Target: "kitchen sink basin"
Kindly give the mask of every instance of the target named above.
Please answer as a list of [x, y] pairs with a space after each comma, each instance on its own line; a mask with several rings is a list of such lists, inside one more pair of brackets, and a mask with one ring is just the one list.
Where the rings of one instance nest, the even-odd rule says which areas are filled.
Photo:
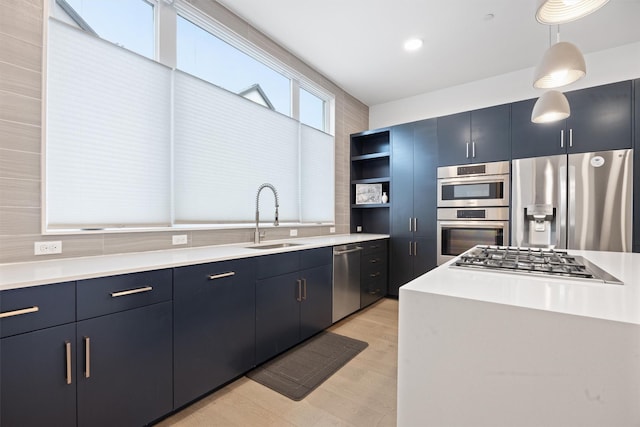
[[299, 243], [290, 243], [284, 242], [286, 243], [268, 244], [259, 244], [251, 246], [246, 247], [252, 249], [271, 249], [284, 248], [297, 246], [301, 246], [303, 244]]

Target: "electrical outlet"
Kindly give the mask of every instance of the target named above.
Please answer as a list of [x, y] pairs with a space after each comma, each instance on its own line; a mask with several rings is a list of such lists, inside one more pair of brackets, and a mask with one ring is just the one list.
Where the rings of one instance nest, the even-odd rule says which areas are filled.
[[296, 229], [290, 229], [290, 237], [296, 237], [298, 234], [298, 230]]
[[187, 244], [188, 242], [188, 236], [186, 235], [173, 235], [172, 238], [172, 244], [175, 245], [180, 245]]
[[42, 241], [40, 242], [34, 242], [34, 255], [43, 255], [58, 254], [62, 253], [62, 241]]
[[356, 228], [356, 232], [362, 232], [362, 226], [357, 226]]
[[334, 233], [336, 232], [336, 228], [334, 227], [330, 227], [329, 230], [330, 233]]

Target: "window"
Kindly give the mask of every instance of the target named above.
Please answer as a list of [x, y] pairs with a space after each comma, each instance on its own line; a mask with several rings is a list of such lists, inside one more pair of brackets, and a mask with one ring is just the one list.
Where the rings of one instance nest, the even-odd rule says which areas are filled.
[[91, 33], [149, 58], [155, 58], [155, 24], [154, 5], [145, 0], [56, 0], [55, 16], [63, 19], [67, 22], [73, 21], [76, 25]]
[[178, 15], [176, 40], [177, 44], [177, 68], [230, 91], [288, 116], [291, 112], [291, 83], [289, 79], [184, 18]]
[[325, 101], [302, 88], [300, 88], [300, 122], [320, 130], [325, 130], [325, 108], [326, 110]]
[[[142, 229], [204, 224], [211, 227], [254, 223], [256, 190], [265, 181], [276, 186], [280, 200], [281, 223], [334, 223], [334, 136], [324, 132], [330, 96], [305, 81], [305, 89], [297, 90], [301, 76], [256, 51], [227, 36], [214, 24], [188, 13], [189, 20], [178, 15], [191, 6], [181, 0], [173, 3], [137, 0], [50, 0], [54, 6], [49, 24], [46, 65], [45, 222], [48, 230], [59, 233], [84, 229]], [[181, 70], [163, 65], [154, 56], [156, 22], [170, 22], [174, 18], [176, 23], [156, 30], [163, 35], [157, 57]], [[261, 210], [269, 213], [271, 200], [265, 196]], [[126, 26], [120, 28], [122, 9], [127, 11]], [[292, 103], [291, 93], [300, 93], [300, 102]], [[295, 112], [291, 105], [301, 106]]]

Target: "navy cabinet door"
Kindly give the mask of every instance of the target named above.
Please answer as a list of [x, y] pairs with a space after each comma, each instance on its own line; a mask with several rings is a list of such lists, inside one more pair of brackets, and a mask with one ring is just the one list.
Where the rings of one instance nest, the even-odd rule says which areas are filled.
[[463, 112], [447, 116], [439, 117], [437, 121], [438, 149], [438, 165], [443, 166], [471, 163], [471, 112]]
[[303, 281], [302, 300], [300, 306], [300, 341], [304, 340], [330, 326], [332, 322], [332, 265], [325, 265], [301, 271], [299, 274]]
[[[433, 242], [432, 248], [421, 248], [421, 253], [425, 255], [420, 257], [416, 268], [415, 275], [420, 274], [431, 269], [436, 266], [436, 248], [437, 188], [437, 160], [438, 152], [436, 119], [417, 122], [414, 143], [414, 172], [413, 181], [414, 216], [417, 220], [414, 231], [414, 240], [423, 239]], [[423, 247], [427, 242], [418, 245]], [[433, 253], [433, 258], [427, 255]]]
[[509, 160], [511, 155], [510, 122], [510, 105], [501, 105], [475, 110], [471, 112], [471, 136], [470, 163], [478, 163]]
[[300, 304], [302, 283], [297, 281], [301, 279], [298, 272], [286, 274], [256, 281], [256, 364], [259, 364], [289, 348], [298, 343], [300, 334]]
[[512, 148], [512, 157], [513, 159], [563, 154], [566, 153], [565, 120], [549, 123], [535, 123], [531, 122], [531, 113], [537, 99], [529, 99], [512, 104], [511, 116]]
[[174, 272], [174, 407], [179, 407], [212, 390], [252, 368], [255, 364], [255, 259], [247, 259], [176, 268]]
[[624, 81], [571, 92], [566, 94], [570, 104], [571, 114], [566, 120], [568, 144], [567, 149], [568, 153], [575, 153], [632, 148], [632, 81]]
[[[52, 426], [76, 426], [76, 386], [77, 378], [75, 366], [76, 356], [76, 343], [75, 324], [67, 324], [14, 336], [2, 339], [0, 343], [1, 353], [1, 417], [0, 424], [5, 427]], [[67, 356], [67, 343], [69, 343], [69, 352]], [[67, 366], [67, 357], [71, 359]]]
[[142, 426], [172, 411], [172, 302], [164, 302], [140, 308], [77, 322], [78, 378], [77, 390], [78, 396], [78, 426]]

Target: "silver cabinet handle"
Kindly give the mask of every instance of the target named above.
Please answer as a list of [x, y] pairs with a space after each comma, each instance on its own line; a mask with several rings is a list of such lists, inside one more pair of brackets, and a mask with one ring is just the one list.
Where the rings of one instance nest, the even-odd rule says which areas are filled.
[[475, 141], [472, 141], [472, 158], [475, 158], [476, 157], [475, 150]]
[[469, 142], [466, 142], [466, 158], [469, 158]]
[[412, 229], [412, 219], [413, 218], [409, 217], [409, 232], [410, 232], [414, 231]]
[[376, 263], [380, 261], [380, 259], [378, 258], [373, 258], [375, 259], [371, 259], [370, 262], [371, 263]]
[[71, 345], [70, 341], [65, 341], [66, 364], [66, 384], [70, 385], [71, 383], [72, 385], [72, 366], [71, 351]]
[[111, 293], [111, 297], [118, 297], [130, 295], [139, 293], [148, 292], [153, 290], [153, 287], [149, 286], [145, 286], [145, 287], [138, 288], [129, 290], [114, 292]]
[[85, 373], [84, 371], [85, 378], [90, 378], [91, 365], [90, 358], [90, 338], [88, 337], [84, 337], [85, 351]]
[[417, 217], [414, 217], [413, 220], [413, 231], [415, 232], [419, 231], [417, 229]]
[[232, 276], [236, 274], [234, 271], [230, 271], [230, 272], [221, 273], [219, 274], [209, 275], [208, 278], [210, 280], [214, 280], [228, 277]]
[[562, 129], [561, 128], [560, 143], [561, 148], [564, 148], [564, 130]]
[[303, 285], [303, 293], [302, 300], [306, 300], [307, 298], [307, 282], [306, 278], [304, 278], [302, 279]]
[[569, 147], [572, 147], [573, 146], [572, 141], [573, 143], [573, 139], [572, 134], [573, 136], [572, 128], [570, 128], [569, 131]]
[[412, 241], [410, 241], [409, 244], [409, 256], [410, 256], [414, 255], [412, 253]]
[[417, 241], [414, 241], [413, 244], [414, 249], [413, 247], [414, 256], [417, 256]]
[[296, 299], [299, 302], [303, 301], [302, 300], [302, 280], [300, 279], [297, 280], [298, 288], [298, 293]]
[[38, 306], [34, 306], [32, 307], [26, 308], [0, 313], [0, 319], [2, 318], [6, 318], [25, 314], [37, 312], [39, 311], [39, 307]]
[[371, 272], [370, 277], [373, 278], [380, 276], [382, 274], [379, 272], [375, 272], [377, 273], [372, 273]]

